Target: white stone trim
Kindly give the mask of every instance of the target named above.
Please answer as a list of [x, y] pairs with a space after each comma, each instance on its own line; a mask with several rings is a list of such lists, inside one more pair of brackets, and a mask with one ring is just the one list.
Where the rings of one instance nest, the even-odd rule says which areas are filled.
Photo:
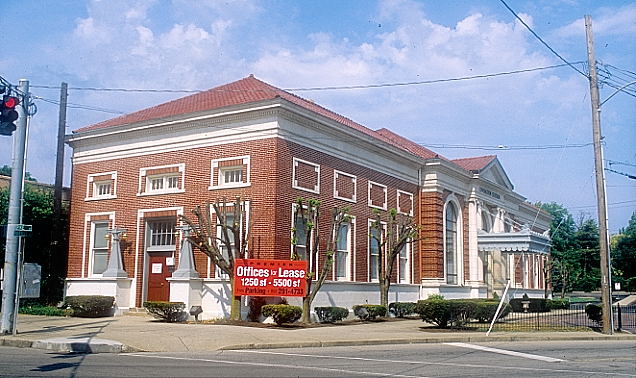
[[[315, 163], [294, 157], [293, 160], [292, 184], [292, 188], [309, 192], [317, 194], [320, 194], [320, 164]], [[298, 163], [302, 163], [307, 164], [313, 166], [317, 175], [317, 182], [313, 190], [311, 189], [298, 186], [298, 181], [296, 175], [296, 170]]]
[[[87, 177], [87, 183], [86, 190], [85, 201], [92, 201], [117, 198], [117, 171], [111, 171], [107, 172], [89, 174]], [[95, 188], [96, 184], [100, 183], [105, 181], [94, 181], [94, 178], [100, 176], [105, 176], [110, 174], [112, 183], [112, 194], [106, 195], [96, 195], [95, 191], [96, 187]]]
[[[398, 213], [410, 216], [412, 217], [413, 216], [414, 208], [414, 198], [413, 193], [408, 192], [397, 189], [397, 197], [396, 195], [397, 207]], [[411, 202], [410, 210], [408, 213], [402, 212], [400, 210], [401, 206], [400, 205], [400, 194], [407, 195], [410, 199], [410, 204]]]
[[[250, 155], [244, 155], [242, 156], [229, 157], [223, 158], [213, 159], [211, 162], [211, 169], [209, 190], [238, 188], [247, 187], [251, 186], [251, 182], [250, 178], [251, 172], [251, 159]], [[240, 183], [220, 184], [221, 180], [220, 171], [218, 164], [219, 162], [233, 160], [238, 160], [241, 159], [244, 161], [241, 163], [247, 167], [247, 171], [246, 175], [245, 182]], [[214, 185], [214, 178], [217, 177], [217, 185]]]
[[[180, 163], [178, 164], [174, 164], [158, 166], [140, 168], [139, 172], [137, 196], [149, 196], [165, 194], [181, 193], [185, 193], [185, 163]], [[149, 179], [155, 177], [162, 177], [175, 176], [179, 175], [180, 184], [180, 188], [165, 188], [161, 190], [150, 190], [150, 183]], [[175, 173], [168, 173], [156, 175], [149, 175], [146, 173], [150, 170], [169, 168], [172, 168], [177, 167], [179, 172]]]
[[[357, 201], [357, 176], [338, 170], [334, 170], [334, 174], [333, 193], [334, 198], [354, 203], [358, 202]], [[351, 178], [353, 182], [354, 191], [353, 198], [348, 198], [339, 196], [337, 189], [337, 180], [339, 176], [345, 176]]]
[[[387, 186], [379, 183], [375, 182], [369, 180], [368, 183], [367, 200], [368, 198], [368, 206], [372, 208], [376, 208], [382, 210], [387, 210], [387, 196], [388, 198]], [[382, 206], [373, 205], [372, 203], [371, 196], [371, 188], [373, 185], [378, 186], [383, 188], [384, 195], [383, 204]]]

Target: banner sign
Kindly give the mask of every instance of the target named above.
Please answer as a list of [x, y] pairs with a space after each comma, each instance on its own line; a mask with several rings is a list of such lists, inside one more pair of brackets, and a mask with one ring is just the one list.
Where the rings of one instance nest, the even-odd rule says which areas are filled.
[[234, 296], [241, 296], [245, 295], [252, 296], [297, 296], [302, 297], [306, 296], [307, 288], [306, 273], [308, 266], [307, 261], [274, 260], [262, 259], [236, 259], [234, 269]]

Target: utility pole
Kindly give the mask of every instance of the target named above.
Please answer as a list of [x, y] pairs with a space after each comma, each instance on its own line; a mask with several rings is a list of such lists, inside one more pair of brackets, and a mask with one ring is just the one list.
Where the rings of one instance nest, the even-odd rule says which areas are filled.
[[22, 236], [18, 236], [16, 232], [17, 226], [22, 224], [22, 213], [24, 181], [28, 119], [28, 109], [30, 101], [28, 80], [22, 79], [19, 83], [18, 91], [22, 96], [20, 103], [16, 108], [18, 115], [16, 131], [13, 135], [12, 171], [7, 226], [6, 247], [4, 269], [4, 279], [2, 307], [2, 321], [0, 327], [0, 334], [15, 333], [15, 328], [18, 310], [16, 304], [19, 297], [18, 272], [21, 268], [19, 254]]
[[585, 20], [589, 73], [593, 127], [593, 139], [595, 162], [598, 219], [599, 223], [599, 236], [602, 306], [603, 306], [602, 317], [602, 329], [604, 334], [613, 334], [612, 300], [611, 295], [611, 279], [609, 265], [609, 239], [607, 223], [607, 206], [605, 185], [603, 155], [601, 142], [602, 138], [601, 132], [600, 115], [601, 111], [597, 72], [592, 31], [592, 23], [591, 16], [586, 15]]
[[64, 142], [66, 123], [66, 114], [68, 91], [68, 84], [62, 81], [61, 85], [58, 128], [57, 144], [56, 167], [54, 201], [54, 218], [57, 224], [61, 214], [61, 209], [63, 185], [64, 165]]

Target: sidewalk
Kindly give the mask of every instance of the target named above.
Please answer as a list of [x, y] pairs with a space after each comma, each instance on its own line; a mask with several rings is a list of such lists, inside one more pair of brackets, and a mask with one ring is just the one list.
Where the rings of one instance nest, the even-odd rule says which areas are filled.
[[0, 345], [9, 346], [30, 347], [60, 351], [89, 352], [95, 353], [144, 351], [155, 352], [207, 351], [225, 349], [256, 349], [359, 345], [423, 343], [510, 341], [572, 340], [595, 340], [620, 339], [636, 341], [636, 335], [622, 333], [609, 336], [593, 332], [494, 332], [486, 337], [485, 333], [423, 330], [424, 323], [420, 320], [399, 320], [308, 328], [264, 328], [226, 325], [165, 323], [156, 321], [151, 317], [144, 314], [128, 315], [106, 318], [47, 317], [21, 314], [18, 318], [18, 334], [14, 336], [0, 336]]

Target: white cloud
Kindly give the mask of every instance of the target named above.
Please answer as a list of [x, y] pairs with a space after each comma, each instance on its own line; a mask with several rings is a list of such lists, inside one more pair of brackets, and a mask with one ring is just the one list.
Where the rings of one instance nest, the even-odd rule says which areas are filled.
[[[636, 33], [636, 4], [632, 4], [619, 8], [603, 8], [598, 11], [598, 16], [592, 18], [592, 27], [595, 34], [602, 35], [617, 35], [632, 34]], [[585, 35], [585, 25], [584, 18], [580, 18], [567, 25], [560, 28], [555, 31], [555, 35], [562, 38], [580, 37]]]

